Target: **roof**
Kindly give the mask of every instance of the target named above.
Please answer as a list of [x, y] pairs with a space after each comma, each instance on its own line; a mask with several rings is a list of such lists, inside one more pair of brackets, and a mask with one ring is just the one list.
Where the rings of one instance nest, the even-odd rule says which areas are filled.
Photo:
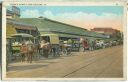
[[104, 31], [106, 30], [111, 31], [113, 30], [114, 31], [119, 31], [119, 30], [111, 28], [112, 27], [101, 27], [103, 28], [99, 27], [94, 28], [91, 30], [95, 30]]
[[57, 34], [51, 33], [45, 34], [47, 33], [40, 35], [41, 36], [59, 36]]
[[32, 35], [23, 33], [19, 33], [17, 34], [13, 34], [12, 37], [18, 37], [16, 36], [23, 37], [34, 37]]
[[69, 37], [76, 38], [80, 37], [81, 36], [67, 34], [59, 33], [47, 32], [41, 32], [42, 35], [47, 35], [54, 34], [59, 36], [60, 37], [66, 37], [71, 38]]
[[94, 37], [101, 38], [107, 38], [109, 36], [107, 35], [103, 35], [105, 34], [95, 32], [89, 31], [90, 37]]
[[[28, 29], [34, 30], [38, 29], [34, 26], [30, 24], [22, 22], [19, 22], [13, 19], [7, 19], [7, 23], [14, 24], [14, 25], [23, 26], [19, 28], [23, 29]], [[17, 26], [16, 28], [18, 28]], [[26, 27], [27, 27], [28, 28], [26, 28]]]
[[67, 36], [71, 36], [69, 35], [76, 37], [74, 36], [79, 36], [77, 37], [82, 36], [95, 37], [102, 38], [106, 38], [106, 36], [102, 34], [96, 32], [92, 32], [87, 30], [86, 29], [71, 25], [63, 23], [49, 19], [45, 18], [19, 18], [21, 19], [16, 19], [17, 22], [23, 22], [21, 23], [31, 24], [32, 26], [36, 26], [38, 29], [40, 33], [47, 32], [57, 33], [58, 34], [62, 36], [63, 35], [69, 37]]
[[12, 11], [8, 10], [7, 11], [7, 15], [12, 15], [14, 13]]
[[20, 22], [24, 22], [30, 24], [31, 24], [37, 27], [40, 32], [46, 31], [53, 32], [57, 32], [70, 34], [77, 35], [88, 35], [88, 32], [86, 32], [86, 29], [81, 28], [74, 26], [62, 23], [55, 21], [45, 18], [20, 18], [22, 19], [18, 19], [16, 20]]

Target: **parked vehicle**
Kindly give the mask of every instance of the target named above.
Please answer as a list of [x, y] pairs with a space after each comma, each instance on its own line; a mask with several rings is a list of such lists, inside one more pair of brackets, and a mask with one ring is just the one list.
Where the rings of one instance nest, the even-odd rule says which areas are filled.
[[72, 51], [79, 51], [80, 49], [80, 41], [78, 39], [74, 39], [73, 42], [72, 47]]
[[23, 33], [17, 33], [19, 34], [15, 34], [11, 36], [11, 37], [6, 40], [10, 41], [8, 43], [9, 46], [10, 44], [10, 49], [12, 56], [11, 54], [12, 57], [11, 58], [15, 60], [16, 58], [20, 56], [21, 52], [21, 47], [24, 41], [30, 40], [34, 42], [34, 37], [32, 35]]
[[105, 45], [103, 44], [105, 44], [103, 40], [98, 40], [100, 41], [96, 41], [96, 49], [104, 48]]
[[60, 51], [59, 40], [59, 36], [55, 34], [44, 34], [40, 35], [40, 41], [46, 41], [43, 43], [39, 42], [41, 43], [39, 44], [43, 46], [40, 46], [41, 52], [40, 54], [42, 54], [46, 57], [48, 57], [50, 54], [54, 56], [60, 56]]

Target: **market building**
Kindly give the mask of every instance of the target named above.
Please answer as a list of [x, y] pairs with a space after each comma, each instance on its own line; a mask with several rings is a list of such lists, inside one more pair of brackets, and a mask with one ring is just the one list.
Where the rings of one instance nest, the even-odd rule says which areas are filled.
[[11, 36], [13, 34], [20, 33], [24, 33], [34, 35], [32, 36], [36, 37], [43, 34], [54, 34], [58, 35], [60, 39], [65, 39], [74, 38], [76, 39], [81, 37], [90, 38], [109, 38], [104, 34], [103, 34], [95, 32], [89, 31], [86, 29], [80, 27], [67, 24], [57, 21], [49, 19], [44, 17], [34, 18], [20, 18], [20, 9], [14, 6], [7, 8], [7, 37]]
[[8, 18], [7, 21], [7, 37], [9, 37], [14, 34], [20, 33], [24, 33], [34, 35], [32, 36], [36, 37], [40, 35], [47, 34], [54, 34], [58, 35], [61, 40], [66, 40], [70, 38], [74, 39], [78, 39], [82, 37], [91, 39], [98, 38], [110, 38], [107, 35], [95, 32], [89, 31], [83, 28], [67, 24], [63, 23], [53, 20], [46, 18], [26, 18], [12, 19]]
[[86, 37], [90, 37], [95, 38], [93, 37], [100, 38], [107, 38], [106, 35], [105, 35], [95, 32], [88, 31], [88, 30], [83, 28], [67, 24], [53, 20], [46, 18], [43, 17], [39, 18], [24, 18], [16, 19], [17, 22], [21, 22], [25, 23], [30, 24], [37, 27], [39, 32], [41, 33], [39, 34], [55, 34], [60, 35], [58, 36], [62, 39], [69, 38], [75, 38]]

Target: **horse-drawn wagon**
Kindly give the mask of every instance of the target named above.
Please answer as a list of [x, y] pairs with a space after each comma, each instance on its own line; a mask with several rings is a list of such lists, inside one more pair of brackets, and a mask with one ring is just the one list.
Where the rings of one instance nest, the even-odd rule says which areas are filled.
[[60, 48], [59, 41], [60, 43], [59, 38], [60, 37], [56, 34], [44, 34], [40, 35], [40, 42], [41, 40], [40, 45], [41, 54], [43, 54], [43, 56], [48, 57], [50, 55], [57, 56], [58, 55], [59, 57], [60, 53]]
[[32, 35], [23, 33], [17, 33], [19, 34], [14, 34], [10, 37], [8, 41], [10, 41], [8, 43], [10, 46], [11, 55], [12, 57], [11, 58], [15, 60], [16, 60], [18, 56], [18, 59], [20, 57], [22, 52], [20, 51], [22, 51], [21, 48], [23, 44], [24, 43], [31, 40], [33, 43], [34, 41], [34, 39]]

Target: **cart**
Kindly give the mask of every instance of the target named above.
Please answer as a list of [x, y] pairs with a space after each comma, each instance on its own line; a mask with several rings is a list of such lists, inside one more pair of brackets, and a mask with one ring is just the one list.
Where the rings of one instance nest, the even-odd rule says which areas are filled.
[[[43, 34], [41, 35], [40, 36], [40, 41], [45, 40], [46, 42], [46, 44], [47, 48], [45, 48], [41, 47], [41, 53], [39, 53], [44, 55], [42, 56], [49, 57], [47, 56], [51, 55], [55, 57], [56, 56], [60, 56], [60, 49], [59, 40], [59, 36], [56, 34]], [[41, 43], [41, 45], [42, 45], [42, 44]]]

